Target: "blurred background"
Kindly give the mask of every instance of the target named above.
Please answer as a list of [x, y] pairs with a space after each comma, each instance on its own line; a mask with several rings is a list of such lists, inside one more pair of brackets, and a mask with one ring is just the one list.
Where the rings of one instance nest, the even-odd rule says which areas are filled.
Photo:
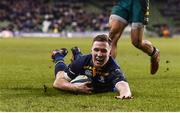
[[[0, 37], [22, 37], [31, 36], [29, 37], [38, 36], [43, 36], [58, 37], [65, 36], [63, 37], [83, 36], [87, 36], [94, 33], [104, 32], [107, 33], [108, 31], [108, 21], [112, 6], [118, 1], [116, 0], [0, 0]], [[146, 34], [153, 37], [155, 36], [168, 38], [173, 37], [180, 34], [180, 0], [150, 0], [150, 19], [149, 23], [146, 27]], [[128, 34], [130, 30], [130, 27], [127, 27], [124, 34]]]

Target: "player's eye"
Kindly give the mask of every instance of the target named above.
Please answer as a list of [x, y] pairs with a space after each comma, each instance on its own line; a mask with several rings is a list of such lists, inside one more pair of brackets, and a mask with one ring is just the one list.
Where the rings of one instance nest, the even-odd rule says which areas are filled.
[[100, 50], [97, 48], [92, 49], [96, 52], [98, 52]]
[[106, 53], [108, 51], [105, 49], [101, 49], [102, 54], [103, 53]]
[[100, 52], [105, 53], [108, 51], [105, 49], [94, 48], [93, 50], [96, 52], [102, 51]]

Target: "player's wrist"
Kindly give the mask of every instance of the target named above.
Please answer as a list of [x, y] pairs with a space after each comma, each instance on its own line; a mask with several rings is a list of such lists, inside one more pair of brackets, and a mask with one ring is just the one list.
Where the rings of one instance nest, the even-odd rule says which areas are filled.
[[78, 93], [79, 91], [79, 89], [77, 85], [75, 84], [71, 84], [73, 85], [72, 90], [73, 92]]

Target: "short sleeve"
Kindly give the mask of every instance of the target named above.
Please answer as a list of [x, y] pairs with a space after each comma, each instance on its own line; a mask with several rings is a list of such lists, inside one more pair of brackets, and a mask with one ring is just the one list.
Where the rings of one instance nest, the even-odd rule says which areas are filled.
[[115, 70], [111, 72], [111, 73], [113, 77], [113, 84], [115, 85], [117, 82], [122, 81], [126, 81], [127, 82], [126, 78], [125, 77], [123, 72], [119, 69], [115, 69]]

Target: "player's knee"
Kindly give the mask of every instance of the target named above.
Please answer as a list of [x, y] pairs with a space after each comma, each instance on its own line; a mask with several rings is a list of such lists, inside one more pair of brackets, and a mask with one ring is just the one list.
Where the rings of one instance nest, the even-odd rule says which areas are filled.
[[120, 37], [120, 33], [119, 29], [111, 29], [109, 33], [109, 37], [110, 37], [112, 41], [112, 45], [116, 45]]
[[111, 28], [109, 34], [109, 36], [112, 40], [118, 33], [118, 29], [115, 28]]
[[117, 37], [119, 38], [121, 33], [122, 33], [123, 29], [123, 27], [122, 29], [120, 25], [112, 25], [110, 28], [109, 32], [109, 36], [112, 40]]
[[140, 49], [142, 46], [142, 42], [139, 40], [133, 40], [132, 43], [134, 47], [135, 45], [135, 47]]

